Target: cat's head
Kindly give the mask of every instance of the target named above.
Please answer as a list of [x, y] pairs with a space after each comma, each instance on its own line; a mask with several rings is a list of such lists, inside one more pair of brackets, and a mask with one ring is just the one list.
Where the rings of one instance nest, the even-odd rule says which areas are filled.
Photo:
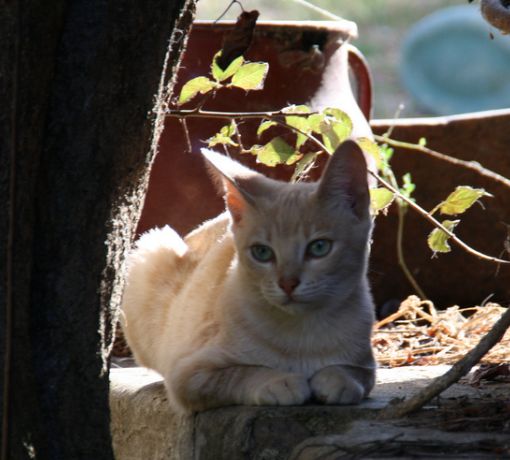
[[232, 230], [237, 248], [239, 268], [245, 280], [270, 304], [290, 313], [297, 313], [338, 304], [344, 300], [360, 285], [361, 279], [365, 276], [368, 241], [371, 229], [370, 202], [367, 180], [367, 167], [362, 151], [354, 141], [345, 141], [330, 159], [319, 182], [291, 184], [270, 179], [220, 154], [206, 150], [202, 150], [212, 176], [225, 194], [226, 205], [232, 217]]

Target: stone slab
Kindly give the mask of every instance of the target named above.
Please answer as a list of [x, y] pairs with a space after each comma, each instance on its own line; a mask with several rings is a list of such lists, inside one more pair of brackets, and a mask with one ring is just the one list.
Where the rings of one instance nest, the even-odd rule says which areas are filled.
[[[326, 406], [310, 405], [291, 407], [227, 407], [187, 416], [177, 415], [169, 407], [161, 377], [156, 373], [140, 367], [115, 368], [111, 370], [111, 390], [110, 401], [112, 417], [111, 426], [116, 460], [133, 460], [194, 459], [198, 460], [247, 459], [285, 459], [306, 460], [314, 458], [341, 458], [349, 449], [360, 448], [356, 443], [369, 449], [382, 443], [387, 446], [388, 455], [397, 450], [398, 442], [389, 441], [393, 435], [402, 438], [411, 451], [419, 445], [433, 444], [437, 438], [439, 449], [458, 445], [452, 452], [461, 453], [467, 445], [466, 433], [454, 435], [431, 429], [419, 429], [374, 421], [377, 412], [393, 399], [409, 396], [446, 371], [450, 366], [430, 366], [426, 367], [405, 367], [379, 370], [376, 386], [370, 397], [358, 406]], [[488, 390], [492, 395], [499, 390], [494, 387], [484, 390], [461, 384], [455, 384], [442, 394], [441, 398], [482, 398]], [[500, 444], [504, 441], [492, 433], [476, 433], [468, 438], [479, 446], [485, 441]], [[336, 457], [334, 451], [336, 445], [347, 451]], [[510, 386], [506, 385], [498, 389], [508, 394]], [[433, 410], [436, 402], [432, 402], [427, 408]]]
[[334, 460], [347, 458], [374, 459], [418, 458], [427, 459], [437, 458], [446, 459], [495, 459], [510, 458], [510, 439], [508, 435], [495, 433], [468, 433], [445, 432], [440, 430], [398, 426], [398, 424], [360, 420], [352, 424], [349, 430], [340, 434], [312, 437], [295, 446], [288, 458], [290, 460]]

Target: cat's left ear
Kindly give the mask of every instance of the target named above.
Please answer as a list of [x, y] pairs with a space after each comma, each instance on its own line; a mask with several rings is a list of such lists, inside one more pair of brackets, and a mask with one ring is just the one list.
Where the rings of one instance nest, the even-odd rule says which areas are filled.
[[370, 197], [367, 176], [367, 164], [363, 152], [356, 142], [352, 140], [347, 140], [340, 145], [329, 160], [322, 177], [319, 185], [318, 194], [320, 200], [331, 203], [333, 206], [340, 204], [349, 206], [358, 218], [363, 219], [369, 216]]
[[201, 149], [201, 152], [205, 159], [208, 170], [211, 176], [220, 192], [224, 194], [227, 208], [231, 214], [235, 224], [239, 224], [248, 206], [255, 207], [255, 200], [252, 194], [249, 190], [253, 188], [252, 184], [258, 181], [260, 174], [223, 155], [207, 149]]

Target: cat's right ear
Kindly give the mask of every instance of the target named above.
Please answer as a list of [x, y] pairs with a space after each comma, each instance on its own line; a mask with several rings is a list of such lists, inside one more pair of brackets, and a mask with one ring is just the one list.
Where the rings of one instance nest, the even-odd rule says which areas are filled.
[[369, 217], [370, 197], [367, 178], [367, 164], [362, 150], [354, 140], [345, 140], [337, 149], [330, 159], [325, 169], [319, 185], [319, 196], [324, 202], [328, 202], [334, 205], [341, 203], [347, 204], [358, 218], [363, 219]]
[[250, 182], [255, 182], [260, 175], [226, 156], [207, 149], [201, 149], [201, 152], [205, 159], [208, 171], [219, 191], [224, 195], [227, 208], [232, 216], [234, 223], [239, 224], [246, 210], [250, 206], [255, 207], [255, 200], [248, 190]]

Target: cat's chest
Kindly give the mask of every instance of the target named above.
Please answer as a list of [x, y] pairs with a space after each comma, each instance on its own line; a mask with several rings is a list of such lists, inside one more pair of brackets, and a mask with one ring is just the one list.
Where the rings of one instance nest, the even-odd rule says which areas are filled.
[[320, 369], [331, 365], [350, 364], [356, 361], [356, 349], [349, 345], [349, 339], [337, 328], [325, 327], [315, 324], [302, 329], [290, 331], [285, 329], [275, 330], [254, 327], [240, 331], [235, 340], [236, 345], [233, 349], [237, 359], [245, 365], [262, 365], [285, 371], [297, 373], [310, 377]]

